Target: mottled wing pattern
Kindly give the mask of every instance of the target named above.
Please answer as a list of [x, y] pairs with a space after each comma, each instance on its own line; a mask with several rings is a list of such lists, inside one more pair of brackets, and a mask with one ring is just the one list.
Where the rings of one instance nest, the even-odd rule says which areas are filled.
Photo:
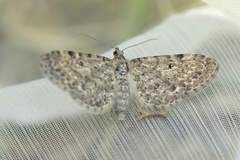
[[218, 69], [218, 63], [214, 59], [207, 57], [203, 55], [195, 54], [181, 54], [177, 55], [172, 55], [158, 56], [138, 58], [132, 60], [128, 62], [129, 71], [136, 85], [136, 88], [140, 97], [149, 109], [152, 110], [168, 111], [174, 105], [187, 95], [191, 93], [195, 93], [199, 90], [205, 87], [215, 76]]
[[53, 52], [45, 54], [40, 57], [40, 64], [44, 75], [50, 79], [54, 83], [58, 86], [71, 94], [71, 95], [79, 104], [84, 106], [91, 111], [96, 113], [106, 111], [110, 109], [113, 105], [114, 93], [114, 68], [112, 64], [112, 60], [105, 57], [90, 54], [86, 53], [78, 53], [70, 51], [62, 51], [64, 52], [57, 51], [53, 51]]

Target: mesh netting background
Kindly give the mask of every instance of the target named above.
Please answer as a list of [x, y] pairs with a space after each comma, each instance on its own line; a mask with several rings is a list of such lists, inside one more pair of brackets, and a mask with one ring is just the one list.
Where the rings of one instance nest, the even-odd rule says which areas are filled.
[[[240, 159], [239, 147], [240, 143], [240, 108], [239, 104], [240, 90], [239, 81], [240, 55], [240, 28], [238, 24], [211, 8], [200, 8], [170, 17], [156, 27], [141, 35], [125, 42], [118, 47], [122, 48], [150, 38], [155, 38], [159, 40], [149, 42], [125, 51], [125, 58], [130, 59], [145, 56], [186, 53], [195, 53], [204, 54], [214, 58], [220, 63], [220, 69], [216, 78], [207, 88], [196, 95], [192, 95], [172, 109], [165, 118], [151, 118], [140, 121], [135, 120], [139, 113], [139, 105], [132, 103], [127, 113], [126, 121], [122, 123], [117, 120], [115, 116], [110, 113], [95, 115], [87, 113], [72, 100], [68, 94], [60, 90], [47, 80], [43, 79], [19, 85], [4, 88], [0, 90], [0, 119], [0, 159], [185, 159]], [[103, 55], [112, 58], [112, 50]]]

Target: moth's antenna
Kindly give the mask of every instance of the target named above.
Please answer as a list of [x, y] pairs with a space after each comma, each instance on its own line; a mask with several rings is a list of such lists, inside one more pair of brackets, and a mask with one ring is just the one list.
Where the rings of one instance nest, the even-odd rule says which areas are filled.
[[97, 41], [110, 47], [114, 49], [116, 48], [111, 45], [97, 39], [85, 34], [79, 33], [81, 35], [89, 38]]
[[127, 47], [122, 50], [123, 51], [132, 47], [134, 47], [141, 44], [148, 42], [148, 41], [157, 40], [157, 38], [151, 38], [153, 39], [149, 39], [145, 41], [132, 45]]

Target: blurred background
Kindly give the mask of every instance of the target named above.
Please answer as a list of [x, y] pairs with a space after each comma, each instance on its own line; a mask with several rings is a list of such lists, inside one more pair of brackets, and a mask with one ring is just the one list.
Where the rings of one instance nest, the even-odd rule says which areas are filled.
[[50, 1], [44, 0], [39, 1], [27, 0], [0, 0], [0, 88], [33, 80], [38, 79], [42, 77], [38, 64], [38, 59], [39, 55], [56, 49], [61, 50], [69, 50], [85, 52], [90, 52], [94, 54], [100, 54], [109, 49], [107, 46], [80, 35], [77, 33], [83, 33], [94, 37], [114, 46], [129, 38], [141, 33], [159, 23], [172, 14], [205, 4], [198, 0], [120, 0], [73, 0], [69, 1], [63, 0], [54, 0]]

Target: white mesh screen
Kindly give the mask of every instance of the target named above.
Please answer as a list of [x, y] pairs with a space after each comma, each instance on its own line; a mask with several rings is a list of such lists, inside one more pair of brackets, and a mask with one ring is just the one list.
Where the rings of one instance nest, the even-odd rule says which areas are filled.
[[[132, 104], [129, 108], [125, 122], [121, 123], [110, 113], [99, 115], [88, 114], [73, 101], [68, 94], [55, 87], [52, 83], [45, 79], [1, 89], [0, 94], [0, 159], [90, 159], [176, 159], [180, 160], [193, 159], [238, 159], [240, 155], [239, 147], [240, 141], [240, 108], [239, 104], [240, 90], [240, 75], [239, 71], [240, 65], [240, 27], [231, 20], [212, 9], [198, 9], [170, 17], [160, 24], [146, 33], [124, 43], [118, 47], [122, 48], [150, 38], [155, 38], [159, 40], [149, 42], [125, 51], [125, 56], [129, 59], [144, 56], [184, 53], [198, 53], [207, 55], [216, 59], [220, 65], [220, 69], [214, 81], [204, 90], [198, 94], [191, 96], [171, 110], [165, 118], [151, 118], [140, 121], [136, 120], [139, 108], [137, 104]], [[104, 55], [111, 57], [111, 51]]]

